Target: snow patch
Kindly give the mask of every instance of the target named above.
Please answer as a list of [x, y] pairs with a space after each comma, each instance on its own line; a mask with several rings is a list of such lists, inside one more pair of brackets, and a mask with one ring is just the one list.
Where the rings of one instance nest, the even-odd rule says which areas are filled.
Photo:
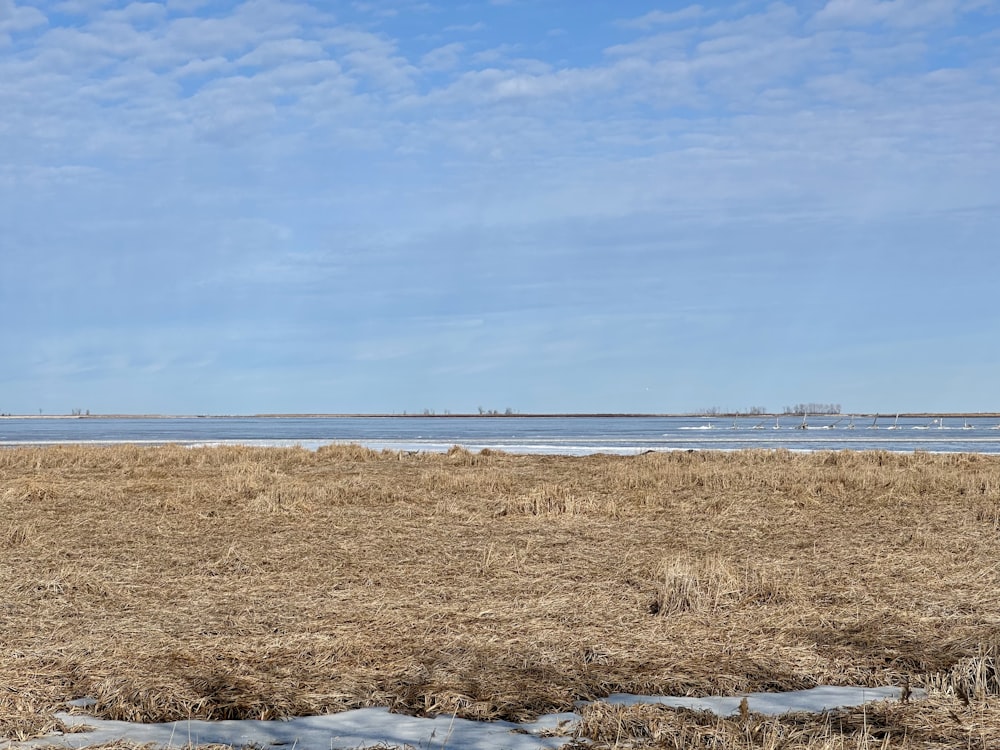
[[[661, 696], [641, 696], [626, 694], [611, 694], [603, 702], [616, 705], [661, 704], [677, 708], [686, 708], [699, 711], [709, 711], [720, 716], [726, 717], [738, 714], [741, 701], [746, 698], [749, 711], [772, 716], [795, 712], [819, 713], [839, 708], [860, 706], [878, 700], [898, 700], [901, 696], [901, 689], [894, 687], [879, 687], [875, 688], [819, 686], [809, 689], [779, 693], [755, 693], [734, 697], [713, 696], [704, 698]], [[912, 697], [922, 697], [924, 691], [912, 690]]]
[[[580, 715], [576, 713], [549, 714], [529, 723], [481, 722], [446, 716], [427, 718], [391, 713], [385, 708], [367, 708], [320, 716], [294, 718], [286, 721], [237, 720], [221, 721], [196, 720], [149, 724], [105, 720], [83, 715], [59, 712], [55, 716], [69, 726], [88, 730], [52, 735], [24, 742], [9, 742], [2, 747], [12, 750], [25, 750], [38, 747], [82, 748], [125, 740], [140, 744], [183, 748], [201, 744], [222, 744], [234, 747], [285, 748], [300, 750], [335, 750], [381, 746], [460, 750], [554, 750], [569, 742]], [[712, 712], [722, 717], [737, 714], [744, 697], [751, 712], [774, 715], [796, 712], [817, 713], [843, 707], [852, 707], [879, 700], [897, 700], [902, 696], [900, 688], [823, 687], [780, 693], [755, 693], [742, 696], [701, 698], [612, 694], [602, 702], [619, 705], [657, 704]], [[73, 708], [92, 708], [97, 702], [88, 697], [68, 702]], [[922, 697], [923, 691], [913, 690], [913, 697]]]

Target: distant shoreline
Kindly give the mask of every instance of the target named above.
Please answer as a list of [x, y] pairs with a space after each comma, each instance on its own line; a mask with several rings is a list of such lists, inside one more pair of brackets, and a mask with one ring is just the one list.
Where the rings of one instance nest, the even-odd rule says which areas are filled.
[[[497, 414], [461, 413], [446, 414], [390, 413], [281, 413], [235, 414], [97, 414], [82, 415], [62, 414], [0, 414], [0, 420], [40, 420], [177, 419], [397, 419], [498, 419], [559, 418], [564, 419], [587, 418], [646, 419], [655, 418], [681, 418], [715, 420], [730, 419], [755, 419], [768, 420], [776, 418], [802, 418], [802, 413], [776, 413], [754, 414], [724, 413], [708, 415], [696, 413], [531, 413]], [[1000, 418], [999, 412], [854, 412], [837, 414], [809, 414], [805, 416], [821, 419], [878, 418]]]

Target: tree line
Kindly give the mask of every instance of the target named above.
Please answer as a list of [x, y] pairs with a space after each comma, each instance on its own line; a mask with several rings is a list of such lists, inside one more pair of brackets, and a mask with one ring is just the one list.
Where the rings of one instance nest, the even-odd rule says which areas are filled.
[[[784, 406], [783, 415], [832, 415], [841, 413], [841, 405], [830, 403], [802, 403], [791, 406]], [[752, 406], [741, 410], [725, 411], [716, 406], [699, 409], [696, 413], [703, 416], [754, 416], [765, 415], [770, 413], [765, 406]]]
[[784, 407], [784, 414], [791, 415], [805, 415], [809, 414], [820, 415], [832, 415], [841, 413], [841, 404], [809, 403], [807, 404], [803, 403]]
[[752, 406], [742, 410], [730, 411], [724, 411], [716, 406], [700, 409], [695, 413], [705, 416], [736, 415], [754, 416], [763, 415], [768, 413], [767, 408], [763, 406]]

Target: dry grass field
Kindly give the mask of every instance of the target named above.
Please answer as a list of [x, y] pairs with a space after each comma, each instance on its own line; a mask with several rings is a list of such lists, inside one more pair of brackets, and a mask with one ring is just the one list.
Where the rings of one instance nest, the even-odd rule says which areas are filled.
[[454, 713], [461, 717], [524, 719], [616, 692], [700, 695], [838, 685], [908, 685], [931, 689], [927, 699], [814, 716], [718, 718], [655, 706], [620, 707], [597, 703], [585, 708], [578, 736], [604, 746], [688, 748], [1000, 748], [1000, 456], [873, 453], [708, 452], [578, 457], [525, 456], [488, 453], [411, 454], [332, 446], [321, 450], [118, 446], [21, 448], [0, 451], [0, 737], [23, 739], [55, 728], [52, 712], [81, 695], [97, 698], [93, 712], [105, 718], [147, 721], [187, 718], [274, 718], [377, 705], [414, 713]]

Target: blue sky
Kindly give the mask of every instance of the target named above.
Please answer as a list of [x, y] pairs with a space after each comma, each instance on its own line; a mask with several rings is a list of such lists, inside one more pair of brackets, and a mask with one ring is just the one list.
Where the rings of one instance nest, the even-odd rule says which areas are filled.
[[182, 413], [477, 411], [680, 411], [839, 402], [845, 411], [1000, 410], [1000, 4], [995, 0], [825, 0], [797, 3], [679, 3], [542, 0], [320, 3], [273, 0], [0, 0], [0, 411]]

